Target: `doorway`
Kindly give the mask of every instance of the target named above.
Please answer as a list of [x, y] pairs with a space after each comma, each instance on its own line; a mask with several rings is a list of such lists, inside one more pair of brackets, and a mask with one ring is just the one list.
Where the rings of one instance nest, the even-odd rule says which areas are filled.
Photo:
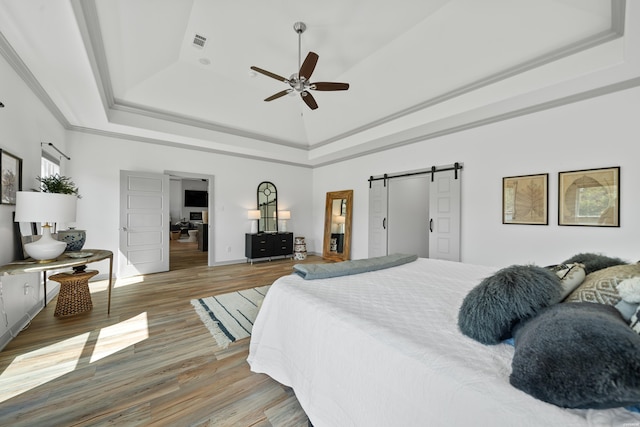
[[213, 265], [214, 260], [213, 251], [212, 215], [213, 209], [213, 176], [179, 171], [164, 171], [170, 178], [170, 256], [170, 271]]

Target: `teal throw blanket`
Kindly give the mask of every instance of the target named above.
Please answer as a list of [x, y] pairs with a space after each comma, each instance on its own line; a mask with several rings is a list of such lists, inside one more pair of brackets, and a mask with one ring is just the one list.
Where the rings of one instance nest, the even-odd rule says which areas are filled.
[[388, 268], [397, 266], [414, 261], [418, 258], [417, 255], [395, 254], [391, 255], [357, 260], [352, 260], [335, 263], [319, 264], [296, 264], [292, 267], [294, 272], [307, 280], [329, 278], [356, 274]]

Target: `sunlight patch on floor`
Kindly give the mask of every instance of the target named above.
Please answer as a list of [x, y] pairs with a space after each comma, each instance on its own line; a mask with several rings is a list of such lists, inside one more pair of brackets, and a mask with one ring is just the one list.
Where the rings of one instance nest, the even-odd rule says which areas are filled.
[[107, 327], [101, 329], [90, 360], [90, 364], [144, 340], [149, 338], [147, 313], [145, 312], [134, 317], [111, 326]]
[[0, 403], [73, 371], [76, 367], [90, 334], [88, 332], [16, 357], [0, 376]]
[[119, 278], [115, 281], [114, 288], [118, 288], [128, 286], [130, 285], [144, 282], [144, 276], [136, 276], [132, 277], [124, 278]]
[[[144, 276], [136, 276], [134, 277], [119, 279], [115, 279], [114, 282], [113, 289], [120, 288], [134, 284], [144, 282]], [[108, 290], [108, 280], [98, 280], [94, 281], [90, 281], [89, 284], [90, 289], [90, 293], [104, 292]]]
[[18, 355], [0, 375], [0, 403], [74, 371], [81, 362], [87, 363], [87, 358], [82, 356], [84, 351], [93, 350], [88, 362], [92, 363], [130, 347], [137, 343], [149, 338], [147, 313], [145, 312], [129, 319], [99, 330], [97, 341], [92, 345], [88, 340], [93, 332], [87, 332], [24, 354]]

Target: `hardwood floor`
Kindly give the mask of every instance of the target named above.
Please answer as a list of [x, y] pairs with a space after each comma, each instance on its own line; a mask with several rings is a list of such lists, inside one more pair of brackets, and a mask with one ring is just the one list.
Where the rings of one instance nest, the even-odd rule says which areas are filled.
[[199, 251], [197, 248], [198, 242], [185, 242], [177, 240], [170, 240], [170, 271], [206, 266], [208, 263], [208, 252]]
[[[189, 266], [189, 260], [207, 253], [196, 253], [181, 245], [182, 255], [172, 255], [172, 271], [117, 281], [113, 290], [111, 314], [107, 317], [106, 280], [91, 282], [93, 309], [90, 313], [67, 318], [54, 318], [55, 299], [35, 317], [29, 327], [20, 333], [0, 354], [0, 425], [24, 426], [153, 425], [194, 426], [307, 426], [308, 420], [290, 389], [281, 385], [265, 375], [252, 373], [246, 361], [249, 339], [233, 343], [225, 350], [218, 347], [190, 304], [191, 299], [272, 283], [278, 277], [291, 273], [294, 262], [290, 259], [207, 268], [206, 261], [197, 267]], [[322, 262], [322, 258], [311, 256], [304, 262]]]

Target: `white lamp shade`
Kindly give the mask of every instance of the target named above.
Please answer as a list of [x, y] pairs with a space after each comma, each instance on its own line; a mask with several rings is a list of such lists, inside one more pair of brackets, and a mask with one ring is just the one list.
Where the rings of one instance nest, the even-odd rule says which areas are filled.
[[260, 218], [260, 210], [250, 210], [248, 211], [247, 212], [247, 218], [253, 220], [261, 219]]
[[286, 210], [285, 210], [278, 212], [278, 218], [282, 220], [287, 220], [291, 219], [291, 212]]
[[65, 223], [75, 222], [76, 218], [76, 210], [77, 196], [65, 194], [20, 191], [16, 193], [16, 201], [15, 222]]

